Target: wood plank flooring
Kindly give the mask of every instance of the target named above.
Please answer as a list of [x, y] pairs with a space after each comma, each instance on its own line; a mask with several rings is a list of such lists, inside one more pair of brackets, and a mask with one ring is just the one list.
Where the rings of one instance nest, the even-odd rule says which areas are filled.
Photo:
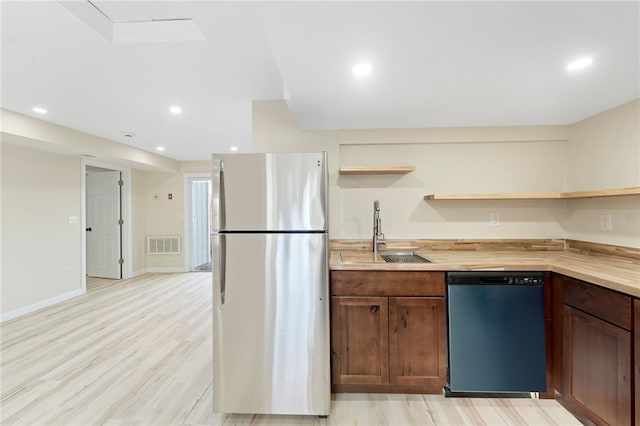
[[212, 379], [211, 302], [210, 273], [195, 272], [182, 274], [148, 274], [129, 280], [88, 279], [88, 294], [4, 323], [0, 327], [0, 424], [5, 425], [366, 425], [580, 425], [578, 421], [553, 400], [445, 398], [438, 395], [337, 394], [332, 397], [332, 411], [329, 417], [228, 415], [212, 413]]

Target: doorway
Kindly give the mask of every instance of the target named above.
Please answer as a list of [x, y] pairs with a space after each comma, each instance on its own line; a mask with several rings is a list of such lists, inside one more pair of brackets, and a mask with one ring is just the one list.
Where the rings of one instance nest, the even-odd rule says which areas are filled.
[[120, 171], [105, 169], [89, 165], [86, 169], [85, 230], [86, 234], [86, 275], [92, 277], [118, 279], [122, 279], [122, 226], [123, 222], [122, 215], [122, 190], [123, 181]]
[[[86, 290], [86, 280], [88, 271], [87, 267], [88, 259], [90, 255], [87, 244], [87, 228], [91, 227], [93, 233], [93, 226], [88, 225], [87, 175], [96, 172], [119, 172], [123, 184], [119, 186], [119, 191], [120, 195], [119, 216], [122, 220], [119, 227], [120, 234], [118, 256], [114, 257], [119, 265], [120, 275], [115, 279], [122, 278], [129, 278], [133, 276], [132, 251], [132, 225], [131, 194], [132, 173], [130, 168], [108, 163], [104, 163], [88, 159], [83, 159], [81, 165], [81, 174], [82, 196], [81, 204], [82, 208], [82, 213], [81, 217], [82, 221], [82, 272], [81, 277], [83, 290]], [[111, 208], [117, 209], [113, 204]]]
[[189, 176], [187, 179], [187, 185], [189, 197], [188, 204], [189, 232], [189, 251], [190, 255], [189, 268], [190, 271], [211, 271], [211, 252], [210, 235], [211, 213], [210, 209], [211, 189], [211, 178], [208, 176]]

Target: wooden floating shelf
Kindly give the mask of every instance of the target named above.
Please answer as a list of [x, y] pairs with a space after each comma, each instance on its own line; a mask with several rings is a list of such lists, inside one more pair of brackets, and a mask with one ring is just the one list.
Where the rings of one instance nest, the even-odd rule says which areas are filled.
[[568, 192], [562, 194], [562, 198], [568, 199], [575, 198], [585, 198], [600, 197], [623, 196], [640, 195], [640, 187], [631, 187], [629, 188], [620, 188], [605, 190], [599, 190], [576, 192]]
[[394, 174], [406, 174], [415, 171], [416, 167], [414, 166], [348, 166], [339, 168], [339, 175], [371, 175]]
[[519, 194], [514, 194], [431, 194], [424, 196], [424, 200], [516, 200], [539, 199], [558, 199], [562, 198], [560, 193], [525, 193]]
[[523, 200], [546, 199], [568, 199], [591, 198], [640, 195], [640, 187], [632, 187], [630, 188], [620, 188], [605, 190], [582, 191], [578, 192], [550, 193], [526, 193], [482, 194], [430, 194], [424, 196], [424, 200]]

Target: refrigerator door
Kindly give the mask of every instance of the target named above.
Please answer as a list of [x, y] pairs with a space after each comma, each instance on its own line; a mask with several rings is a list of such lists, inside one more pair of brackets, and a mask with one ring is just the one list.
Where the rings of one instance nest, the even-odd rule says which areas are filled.
[[326, 153], [268, 153], [266, 154], [213, 154], [212, 195], [212, 232], [240, 231], [327, 231], [327, 157]]
[[213, 270], [213, 389], [215, 412], [234, 413], [328, 415], [330, 410], [329, 298], [328, 289], [328, 234], [315, 233], [305, 234], [269, 233], [261, 234], [239, 233], [235, 234], [214, 234], [212, 238], [214, 259]]

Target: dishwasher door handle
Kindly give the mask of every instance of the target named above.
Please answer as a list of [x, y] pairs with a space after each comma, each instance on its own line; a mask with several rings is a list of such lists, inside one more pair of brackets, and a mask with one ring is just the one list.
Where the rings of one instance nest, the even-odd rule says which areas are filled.
[[505, 276], [501, 276], [503, 277], [480, 277], [479, 280], [481, 284], [507, 284], [511, 283], [511, 277]]

